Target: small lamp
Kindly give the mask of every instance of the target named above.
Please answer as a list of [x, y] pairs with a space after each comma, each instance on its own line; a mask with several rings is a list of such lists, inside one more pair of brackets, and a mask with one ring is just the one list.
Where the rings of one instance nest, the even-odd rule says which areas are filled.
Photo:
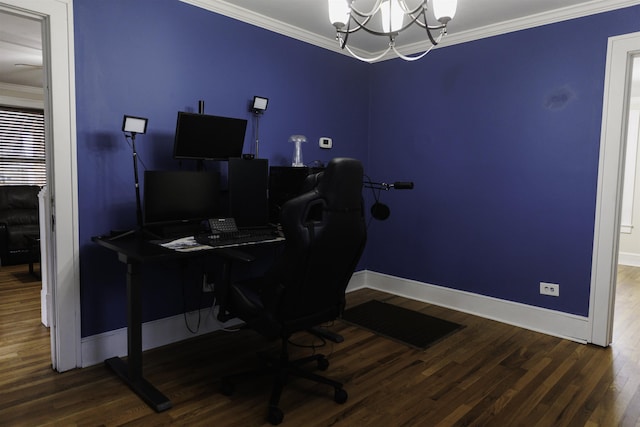
[[145, 134], [146, 132], [148, 119], [134, 116], [124, 115], [122, 129], [123, 132], [130, 133], [132, 149], [135, 185], [136, 199], [136, 211], [138, 230], [141, 230], [143, 226], [143, 222], [141, 204], [139, 184], [137, 158], [137, 153], [135, 145], [135, 138], [136, 134]]
[[259, 120], [260, 116], [267, 108], [268, 103], [269, 99], [264, 97], [254, 96], [250, 107], [250, 111], [253, 112], [255, 119], [255, 157], [258, 158], [259, 142]]
[[252, 106], [252, 112], [255, 114], [260, 114], [264, 112], [267, 108], [268, 103], [269, 99], [267, 98], [262, 97], [258, 96], [254, 96]]
[[145, 134], [147, 126], [148, 119], [139, 117], [124, 115], [122, 130], [124, 132], [128, 132], [132, 134], [132, 136], [135, 134]]

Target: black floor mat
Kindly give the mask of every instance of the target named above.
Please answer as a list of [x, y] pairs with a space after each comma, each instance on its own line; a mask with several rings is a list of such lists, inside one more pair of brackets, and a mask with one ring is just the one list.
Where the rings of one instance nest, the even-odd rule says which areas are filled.
[[381, 335], [401, 342], [418, 349], [424, 349], [441, 339], [459, 329], [464, 327], [461, 325], [390, 304], [375, 300], [372, 300], [345, 310], [342, 319], [350, 323], [359, 326]]

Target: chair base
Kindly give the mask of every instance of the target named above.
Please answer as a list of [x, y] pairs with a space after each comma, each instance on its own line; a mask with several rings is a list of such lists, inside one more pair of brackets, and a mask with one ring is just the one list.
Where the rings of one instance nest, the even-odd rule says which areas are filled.
[[233, 395], [235, 382], [263, 375], [274, 375], [274, 381], [268, 405], [267, 419], [273, 426], [282, 423], [284, 415], [279, 406], [280, 397], [289, 377], [304, 378], [321, 384], [325, 384], [334, 388], [334, 402], [342, 404], [348, 400], [348, 393], [344, 390], [342, 383], [308, 371], [301, 368], [303, 366], [312, 362], [316, 363], [318, 369], [324, 371], [329, 367], [329, 363], [324, 355], [318, 354], [291, 361], [288, 357], [286, 340], [283, 340], [282, 352], [279, 359], [262, 354], [259, 355], [266, 364], [261, 368], [226, 376], [221, 379], [221, 392], [228, 396]]

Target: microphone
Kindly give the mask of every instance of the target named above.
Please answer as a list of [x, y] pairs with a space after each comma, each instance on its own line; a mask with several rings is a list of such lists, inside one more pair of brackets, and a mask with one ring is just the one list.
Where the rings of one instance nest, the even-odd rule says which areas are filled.
[[371, 207], [370, 211], [373, 217], [374, 218], [378, 220], [383, 221], [387, 219], [390, 215], [390, 210], [388, 206], [384, 204], [377, 202], [371, 206]]
[[406, 189], [413, 189], [414, 187], [414, 183], [412, 182], [394, 182], [392, 185], [392, 187], [399, 190]]

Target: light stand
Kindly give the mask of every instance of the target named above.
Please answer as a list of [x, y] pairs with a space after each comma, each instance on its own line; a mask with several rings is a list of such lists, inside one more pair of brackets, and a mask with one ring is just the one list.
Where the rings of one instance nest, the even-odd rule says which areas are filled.
[[143, 221], [141, 204], [139, 180], [138, 169], [137, 153], [135, 145], [135, 138], [138, 133], [145, 134], [147, 126], [148, 119], [144, 118], [125, 115], [123, 119], [122, 131], [125, 132], [125, 138], [127, 131], [130, 135], [132, 144], [132, 154], [134, 173], [136, 200], [136, 210], [137, 226], [136, 230], [127, 232], [116, 237], [122, 237], [137, 231], [141, 231], [143, 227]]
[[268, 98], [254, 96], [253, 101], [250, 108], [250, 111], [253, 112], [255, 119], [255, 158], [259, 157], [259, 121], [260, 116], [267, 108], [268, 102]]

